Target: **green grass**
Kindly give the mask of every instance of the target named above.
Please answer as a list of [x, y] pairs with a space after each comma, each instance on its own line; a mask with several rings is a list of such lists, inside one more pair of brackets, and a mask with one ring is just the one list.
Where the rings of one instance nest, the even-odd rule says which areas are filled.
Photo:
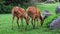
[[[12, 18], [11, 14], [0, 14], [0, 34], [59, 34], [60, 32], [60, 30], [52, 30], [54, 31], [50, 30], [49, 29], [49, 28], [44, 27], [46, 26], [40, 27], [42, 26], [38, 27], [40, 26], [36, 27], [36, 29], [32, 29], [31, 23], [30, 25], [29, 25], [27, 30], [25, 30], [25, 27], [26, 25], [24, 21], [24, 25], [22, 29], [22, 25], [20, 30], [19, 31], [16, 23], [16, 18], [14, 21], [14, 29], [12, 31], [11, 27], [12, 23], [12, 19], [11, 16]], [[20, 20], [19, 23], [21, 23]], [[46, 23], [46, 22], [45, 21], [45, 23]]]
[[56, 6], [60, 3], [48, 4], [44, 4], [44, 3], [40, 5], [37, 5], [37, 8], [41, 10], [39, 11], [42, 11], [46, 9], [53, 13], [55, 13]]
[[38, 9], [42, 10], [41, 11], [41, 12], [45, 9], [47, 9], [54, 14], [45, 19], [44, 23], [42, 27], [38, 25], [38, 28], [37, 25], [35, 29], [32, 29], [32, 26], [30, 22], [29, 25], [27, 29], [28, 30], [25, 30], [26, 24], [25, 20], [23, 21], [24, 23], [22, 27], [21, 22], [19, 19], [20, 28], [19, 31], [16, 23], [16, 19], [15, 17], [14, 24], [14, 29], [13, 30], [11, 29], [12, 25], [12, 15], [10, 14], [0, 14], [0, 34], [60, 34], [60, 30], [59, 29], [51, 30], [50, 29], [46, 27], [49, 22], [53, 19], [56, 19], [54, 18], [60, 16], [55, 14], [55, 9], [57, 5], [57, 3], [53, 4], [47, 4], [37, 5]]

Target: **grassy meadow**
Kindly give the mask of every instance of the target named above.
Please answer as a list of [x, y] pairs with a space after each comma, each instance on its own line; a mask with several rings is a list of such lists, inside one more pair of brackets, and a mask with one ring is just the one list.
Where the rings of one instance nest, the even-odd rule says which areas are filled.
[[23, 26], [20, 24], [22, 24], [20, 20], [19, 21], [20, 27], [19, 31], [16, 23], [16, 19], [15, 17], [14, 24], [14, 29], [13, 30], [11, 29], [12, 25], [12, 15], [10, 14], [0, 14], [0, 34], [60, 34], [60, 30], [59, 29], [51, 30], [48, 28], [47, 29], [47, 25], [53, 20], [51, 19], [54, 19], [60, 15], [58, 14], [57, 16], [55, 13], [56, 6], [59, 4], [57, 3], [53, 4], [45, 4], [37, 5], [37, 7], [41, 12], [42, 13], [44, 9], [47, 9], [52, 13], [54, 14], [45, 19], [44, 23], [42, 27], [40, 25], [38, 21], [38, 25], [37, 27], [37, 23], [35, 29], [32, 29], [31, 20], [28, 27], [26, 31], [25, 29], [26, 25], [25, 19], [23, 22], [24, 22]]

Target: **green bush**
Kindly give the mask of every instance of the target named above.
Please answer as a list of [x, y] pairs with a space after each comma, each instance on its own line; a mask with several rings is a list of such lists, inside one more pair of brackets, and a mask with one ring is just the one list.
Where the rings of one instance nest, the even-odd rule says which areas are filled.
[[10, 5], [6, 6], [2, 4], [0, 4], [0, 14], [11, 13], [11, 10], [13, 6]]
[[32, 5], [30, 4], [34, 5], [31, 0], [4, 0], [0, 2], [0, 14], [11, 13], [12, 8], [15, 6], [19, 6], [25, 9], [30, 5]]
[[[0, 3], [0, 14], [7, 14], [11, 13], [11, 11], [14, 6], [12, 5], [11, 4], [6, 6], [6, 5]], [[24, 7], [22, 8], [26, 9], [28, 5], [20, 5], [19, 3], [20, 7]]]

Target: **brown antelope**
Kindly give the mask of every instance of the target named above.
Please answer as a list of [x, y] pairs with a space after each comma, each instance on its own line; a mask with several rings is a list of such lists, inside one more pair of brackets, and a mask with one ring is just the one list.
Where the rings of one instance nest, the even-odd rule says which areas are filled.
[[13, 6], [12, 13], [12, 30], [13, 28], [13, 23], [15, 15], [17, 18], [17, 24], [19, 29], [19, 24], [18, 21], [20, 17], [21, 19], [22, 24], [23, 22], [23, 17], [26, 21], [27, 26], [28, 24], [28, 20], [29, 22], [27, 13], [25, 13], [25, 10], [23, 8], [16, 6], [14, 8]]
[[31, 21], [34, 29], [35, 25], [34, 24], [35, 20], [36, 20], [40, 19], [41, 21], [41, 27], [43, 25], [44, 19], [43, 19], [39, 10], [33, 6], [29, 6], [26, 10], [26, 11], [28, 14], [32, 19], [32, 21]]

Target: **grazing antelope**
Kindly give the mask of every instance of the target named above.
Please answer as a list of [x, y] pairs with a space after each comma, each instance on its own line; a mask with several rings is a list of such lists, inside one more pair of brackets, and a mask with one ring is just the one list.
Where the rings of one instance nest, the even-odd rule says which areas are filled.
[[19, 24], [18, 21], [20, 17], [21, 19], [22, 24], [23, 22], [23, 17], [26, 21], [27, 26], [28, 24], [28, 20], [29, 22], [27, 13], [25, 13], [25, 10], [23, 8], [16, 6], [14, 8], [13, 6], [12, 13], [12, 30], [13, 28], [13, 23], [15, 15], [17, 18], [17, 24], [19, 29]]
[[40, 19], [41, 21], [41, 27], [43, 25], [44, 19], [43, 19], [39, 10], [33, 6], [29, 6], [26, 10], [26, 11], [28, 14], [32, 19], [32, 21], [31, 21], [34, 29], [35, 25], [34, 23], [36, 19], [37, 20]]

